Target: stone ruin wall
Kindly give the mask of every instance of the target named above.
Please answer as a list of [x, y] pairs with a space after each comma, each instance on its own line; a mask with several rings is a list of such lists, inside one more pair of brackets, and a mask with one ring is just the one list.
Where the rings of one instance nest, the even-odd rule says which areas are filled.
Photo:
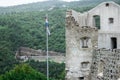
[[[82, 14], [73, 10], [67, 11], [66, 18], [66, 76], [68, 72], [71, 72], [69, 76], [67, 76], [67, 80], [120, 80], [120, 49], [119, 51], [120, 45], [120, 39], [119, 34], [120, 36], [119, 29], [120, 31], [119, 22], [120, 21], [119, 18], [120, 6], [116, 4], [113, 2], [104, 2], [91, 10]], [[80, 37], [83, 36], [83, 37], [86, 36], [86, 32], [84, 32], [88, 29], [90, 29], [94, 28], [95, 26], [93, 17], [97, 15], [99, 15], [101, 18], [101, 28], [98, 33], [98, 45], [99, 47], [100, 48], [107, 48], [105, 49], [98, 49], [97, 51], [97, 46], [92, 46], [93, 52], [88, 51], [90, 55], [92, 52], [92, 61], [90, 70], [90, 74], [89, 79], [85, 78], [80, 78], [80, 69], [78, 67], [75, 71], [76, 66], [79, 66], [80, 62], [78, 61], [83, 58], [87, 58], [89, 57], [85, 56], [80, 57], [79, 54], [82, 52], [84, 54], [85, 49], [77, 49], [81, 46], [80, 45], [78, 42]], [[117, 46], [118, 49], [109, 50], [111, 49], [111, 44], [110, 39], [111, 37], [115, 37], [118, 39]], [[112, 25], [108, 24], [108, 18], [112, 17], [111, 16], [111, 14], [114, 20], [115, 18], [115, 24], [111, 26]], [[93, 41], [93, 45], [97, 43], [94, 43], [95, 42], [93, 39]], [[72, 69], [68, 69], [70, 68], [71, 65], [72, 67]], [[79, 77], [79, 78], [75, 78], [75, 77]], [[90, 33], [93, 31], [89, 30], [91, 31]], [[109, 6], [106, 5], [108, 4]], [[114, 14], [113, 12], [114, 10]], [[108, 13], [109, 11], [109, 15]], [[91, 26], [92, 28], [90, 28]], [[77, 74], [74, 74], [75, 73]]]
[[[54, 62], [61, 63], [65, 63], [65, 56], [49, 56], [49, 61]], [[31, 56], [30, 59], [32, 59], [36, 61], [40, 61], [40, 62], [48, 60], [46, 58], [46, 56]]]
[[[109, 49], [110, 50], [104, 49], [97, 49], [99, 50], [95, 50], [93, 54], [92, 66], [91, 67], [91, 79], [89, 80], [118, 80], [120, 77], [120, 50], [118, 49], [111, 50]], [[98, 71], [102, 70], [101, 71], [101, 72]]]
[[[84, 78], [84, 80], [118, 80], [120, 77], [120, 50], [117, 49], [115, 50], [100, 49], [96, 50], [94, 45], [93, 50], [92, 56], [93, 60], [92, 58], [91, 69], [89, 79]], [[88, 26], [87, 27], [83, 26], [80, 27], [79, 23], [78, 25], [78, 20], [76, 16], [80, 16], [81, 15], [74, 12], [76, 11], [69, 11], [67, 12], [66, 23], [66, 48], [67, 46], [66, 53], [66, 69], [68, 73], [70, 66], [72, 65], [72, 58], [74, 55], [74, 58], [80, 58], [79, 56], [79, 50], [82, 51], [82, 49], [78, 49], [78, 51], [76, 48], [80, 47], [77, 42], [78, 42], [80, 37], [82, 36], [82, 37], [86, 36], [86, 28], [92, 32]], [[66, 80], [71, 80], [73, 79], [80, 80], [82, 79], [78, 79], [68, 76], [71, 78]], [[78, 54], [76, 53], [76, 55], [71, 53], [73, 52], [72, 51], [74, 51], [74, 53], [76, 52], [73, 49], [74, 48], [78, 53]], [[80, 74], [79, 71], [81, 69], [78, 69], [78, 71], [77, 77], [79, 76], [78, 74]], [[96, 44], [94, 40], [93, 41], [93, 45]], [[74, 70], [71, 70], [72, 73], [74, 73]], [[73, 65], [77, 66], [78, 62], [76, 65], [76, 63]], [[72, 74], [71, 76], [76, 75], [76, 74]], [[75, 59], [76, 61], [79, 59]], [[73, 67], [74, 69], [74, 66]], [[100, 72], [101, 71], [103, 72]]]
[[[92, 28], [89, 26], [81, 26], [76, 22], [78, 22], [76, 18], [78, 18], [76, 17], [80, 15], [75, 12], [76, 11], [71, 10], [67, 12], [66, 19], [66, 78], [67, 80], [71, 80], [75, 79], [76, 80], [80, 80], [81, 77], [84, 77], [84, 80], [89, 80], [90, 67], [92, 60], [92, 53], [93, 49], [97, 46], [97, 43], [98, 39], [97, 41], [98, 33], [97, 28]], [[82, 46], [81, 39], [85, 37], [89, 37], [91, 39], [88, 42], [89, 47], [87, 48], [82, 48]], [[81, 68], [82, 65], [80, 65], [84, 62], [89, 62], [89, 64], [88, 68], [84, 69]]]
[[[35, 50], [30, 48], [24, 47], [20, 47], [16, 53], [16, 56], [14, 56], [18, 59], [25, 61], [31, 59], [35, 60], [36, 61], [46, 61], [47, 59], [46, 55], [46, 51], [40, 50]], [[64, 55], [66, 54], [57, 52], [51, 51], [47, 52], [49, 53], [49, 60], [52, 61], [60, 63], [65, 62], [65, 56]]]

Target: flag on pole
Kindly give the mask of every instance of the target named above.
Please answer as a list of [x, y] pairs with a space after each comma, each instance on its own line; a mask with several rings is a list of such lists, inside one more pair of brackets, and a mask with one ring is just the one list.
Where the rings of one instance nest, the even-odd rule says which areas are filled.
[[46, 15], [45, 24], [45, 25], [48, 35], [50, 35], [49, 25], [48, 21], [48, 17]]

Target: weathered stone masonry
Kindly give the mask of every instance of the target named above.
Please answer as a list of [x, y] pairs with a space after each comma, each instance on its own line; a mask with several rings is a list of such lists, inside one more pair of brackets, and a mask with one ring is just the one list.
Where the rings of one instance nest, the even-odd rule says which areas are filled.
[[[85, 80], [88, 80], [89, 75], [90, 71], [90, 68], [92, 60], [92, 57], [93, 47], [94, 49], [96, 45], [97, 47], [97, 42], [98, 32], [97, 28], [94, 27], [94, 28], [87, 26], [82, 26], [82, 27], [78, 25], [77, 21], [75, 21], [75, 19], [71, 14], [71, 12], [66, 13], [71, 15], [67, 15], [66, 19], [67, 23], [66, 28], [66, 48], [67, 46], [66, 55], [66, 69], [67, 73], [66, 78], [67, 76], [68, 80], [74, 80], [72, 79], [78, 80], [83, 77], [87, 79]], [[87, 68], [86, 66], [87, 64]]]
[[[67, 11], [66, 16], [66, 80], [120, 80], [120, 37], [120, 6], [117, 4], [111, 1], [107, 2], [104, 2], [92, 9], [86, 12], [82, 13], [71, 10]], [[99, 27], [101, 27], [99, 29], [95, 28], [99, 26], [96, 25], [96, 15], [98, 19], [99, 18], [100, 23]]]
[[119, 65], [120, 61], [120, 50], [116, 49], [112, 50], [114, 49], [109, 50], [111, 49], [108, 50], [104, 49], [97, 49], [99, 50], [95, 50], [93, 54], [93, 59], [91, 69], [91, 79], [89, 80], [118, 80], [118, 79], [120, 76], [120, 63]]
[[[36, 50], [26, 47], [20, 47], [16, 53], [16, 57], [15, 55], [16, 59], [18, 59], [22, 61], [26, 61], [32, 59], [36, 61], [46, 61], [47, 59], [46, 55], [46, 51], [40, 50]], [[65, 58], [64, 53], [55, 52], [53, 51], [49, 51], [49, 61], [52, 61], [60, 63], [64, 63], [65, 62]]]

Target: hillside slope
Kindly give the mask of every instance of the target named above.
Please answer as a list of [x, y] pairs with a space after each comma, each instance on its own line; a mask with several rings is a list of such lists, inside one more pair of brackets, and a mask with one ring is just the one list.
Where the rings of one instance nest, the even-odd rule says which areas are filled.
[[120, 1], [118, 0], [84, 0], [69, 2], [67, 2], [59, 0], [51, 0], [49, 1], [39, 2], [35, 3], [25, 4], [16, 6], [4, 7], [0, 7], [0, 13], [4, 13], [8, 12], [6, 13], [11, 12], [26, 12], [30, 11], [28, 12], [33, 11], [42, 11], [51, 10], [57, 8], [64, 8], [68, 9], [71, 8], [72, 9], [80, 7], [79, 8], [81, 7], [94, 6], [95, 6], [100, 3], [106, 1], [114, 1], [118, 3], [120, 3]]

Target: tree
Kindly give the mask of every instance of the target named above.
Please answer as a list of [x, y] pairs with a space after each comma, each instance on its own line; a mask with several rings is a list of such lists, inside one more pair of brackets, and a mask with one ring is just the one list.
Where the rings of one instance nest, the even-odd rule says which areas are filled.
[[[18, 60], [17, 62], [13, 56], [13, 54], [7, 47], [3, 46], [4, 47], [0, 47], [0, 74], [3, 74], [7, 71], [13, 68], [14, 66], [14, 64], [18, 64]], [[0, 43], [1, 45], [1, 41]], [[4, 45], [5, 45], [5, 44], [4, 43]]]
[[7, 72], [3, 75], [0, 77], [1, 80], [46, 80], [46, 76], [39, 72], [38, 72], [31, 67], [27, 64], [19, 64], [21, 65], [17, 65], [14, 69], [9, 71], [10, 72]]
[[[64, 63], [60, 63], [52, 62], [49, 61], [49, 77], [53, 79], [51, 80], [64, 80], [65, 76], [65, 64]], [[27, 62], [25, 63], [27, 63], [33, 68], [42, 73], [46, 75], [47, 74], [46, 70], [47, 70], [46, 64], [47, 66], [47, 62], [42, 62], [31, 60]]]

